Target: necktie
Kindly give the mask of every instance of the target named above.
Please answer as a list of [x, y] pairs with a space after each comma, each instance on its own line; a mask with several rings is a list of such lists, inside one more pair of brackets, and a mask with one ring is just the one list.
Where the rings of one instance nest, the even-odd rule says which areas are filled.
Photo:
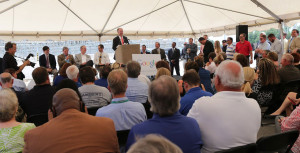
[[122, 46], [124, 43], [123, 36], [122, 38], [121, 36], [121, 40]]
[[102, 53], [100, 53], [99, 60], [99, 65], [101, 65]]
[[49, 60], [49, 56], [46, 56], [46, 67], [49, 68], [50, 67]]

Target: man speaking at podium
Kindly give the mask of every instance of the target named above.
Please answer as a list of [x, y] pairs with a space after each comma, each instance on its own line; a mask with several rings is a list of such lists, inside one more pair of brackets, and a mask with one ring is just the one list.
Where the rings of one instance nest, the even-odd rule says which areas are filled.
[[[118, 45], [130, 44], [129, 43], [128, 38], [125, 36], [123, 36], [123, 30], [122, 28], [118, 28], [117, 30], [118, 34], [118, 36], [116, 36], [113, 40], [113, 44], [112, 48], [115, 52], [116, 50]], [[114, 58], [115, 60], [115, 55]]]

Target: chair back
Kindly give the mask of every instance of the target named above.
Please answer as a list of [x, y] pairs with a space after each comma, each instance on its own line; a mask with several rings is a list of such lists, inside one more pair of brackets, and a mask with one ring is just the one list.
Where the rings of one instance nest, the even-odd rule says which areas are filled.
[[120, 148], [121, 147], [126, 145], [127, 140], [130, 130], [123, 130], [121, 131], [117, 131], [117, 135]]
[[232, 148], [229, 149], [216, 152], [217, 153], [255, 153], [256, 151], [256, 144], [254, 143], [250, 143], [252, 144], [243, 145], [245, 146], [240, 146]]
[[48, 114], [35, 114], [27, 117], [27, 122], [32, 123], [36, 124], [35, 125], [35, 126], [39, 126], [44, 124], [44, 123], [48, 122]]
[[270, 136], [263, 137], [258, 140], [257, 139], [256, 145], [257, 143], [257, 150], [259, 153], [274, 152], [279, 152], [283, 151], [286, 153], [288, 153], [297, 139], [299, 135], [299, 131], [297, 130], [292, 130], [294, 131], [289, 131], [277, 134]]

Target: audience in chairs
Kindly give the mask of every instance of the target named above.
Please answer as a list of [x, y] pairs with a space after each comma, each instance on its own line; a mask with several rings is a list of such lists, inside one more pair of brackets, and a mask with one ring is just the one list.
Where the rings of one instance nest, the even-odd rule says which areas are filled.
[[53, 82], [53, 86], [57, 86], [61, 81], [68, 78], [67, 74], [66, 73], [67, 68], [72, 65], [69, 63], [65, 63], [61, 68], [59, 71], [59, 75], [55, 78]]
[[47, 123], [37, 128], [35, 128], [27, 132], [24, 139], [25, 141], [24, 153], [37, 153], [74, 152], [111, 152], [115, 153], [119, 152], [118, 143], [113, 121], [111, 119], [99, 117], [94, 117], [84, 113], [80, 112], [80, 107], [79, 98], [77, 94], [74, 90], [70, 89], [60, 89], [53, 97], [53, 102], [52, 104], [54, 112], [53, 113], [54, 118]]
[[82, 86], [82, 85], [79, 79], [79, 70], [77, 66], [73, 65], [69, 66], [66, 70], [67, 77], [75, 82], [78, 88]]
[[298, 53], [294, 53], [290, 54], [294, 57], [294, 60], [293, 65], [300, 70], [300, 62], [299, 64], [300, 58], [300, 54]]
[[150, 134], [142, 138], [139, 138], [136, 143], [132, 145], [132, 146], [128, 151], [127, 153], [183, 153], [181, 149], [173, 143], [167, 139], [161, 136], [152, 134]]
[[252, 90], [255, 95], [256, 93], [257, 98], [256, 99], [259, 104], [260, 105], [264, 106], [268, 106], [273, 96], [273, 93], [275, 88], [274, 87], [280, 83], [280, 80], [276, 67], [271, 60], [265, 58], [261, 58], [259, 63], [258, 66], [258, 71], [257, 69], [258, 76], [257, 80], [254, 81], [254, 85], [252, 86]]
[[149, 88], [149, 99], [151, 106], [151, 111], [154, 113], [153, 118], [132, 127], [128, 137], [126, 148], [129, 149], [131, 145], [135, 142], [137, 137], [142, 137], [148, 134], [159, 134], [163, 136], [181, 148], [183, 152], [190, 153], [199, 153], [203, 143], [202, 143], [200, 131], [199, 127], [197, 123], [194, 119], [181, 115], [178, 111], [180, 107], [179, 99], [180, 99], [178, 86], [175, 79], [169, 76], [162, 76], [153, 81]]
[[273, 52], [270, 52], [267, 54], [267, 58], [271, 60], [271, 62], [272, 60], [275, 66], [276, 66], [277, 70], [279, 69], [279, 65], [280, 63], [278, 61], [278, 57], [277, 53]]
[[48, 121], [48, 117], [47, 116], [53, 96], [55, 92], [53, 88], [50, 84], [48, 73], [46, 69], [47, 68], [39, 67], [32, 72], [32, 76], [34, 81], [36, 84], [33, 89], [32, 89], [24, 94], [19, 100], [20, 105], [24, 111], [27, 115], [27, 121], [33, 122], [37, 126], [42, 125], [42, 124], [47, 122]]
[[79, 87], [78, 91], [79, 90], [82, 97], [82, 99], [86, 106], [90, 115], [95, 115], [98, 108], [100, 108], [109, 104], [111, 100], [111, 95], [107, 88], [98, 86], [94, 84], [95, 80], [95, 74], [92, 68], [92, 67], [87, 66], [82, 68], [81, 68], [79, 73], [80, 79], [83, 85], [84, 86]]
[[190, 70], [189, 70], [184, 74], [182, 78], [183, 82], [184, 90], [185, 88], [186, 94], [181, 98], [180, 103], [180, 107], [179, 111], [182, 115], [186, 116], [196, 100], [204, 96], [211, 96], [213, 95], [209, 92], [204, 91], [199, 87], [200, 85], [200, 78], [196, 71], [192, 69]]
[[166, 68], [162, 67], [160, 68], [159, 69], [158, 67], [157, 72], [155, 76], [155, 79], [158, 79], [159, 77], [164, 75], [171, 76], [171, 72]]
[[140, 102], [133, 102], [125, 96], [127, 85], [127, 77], [126, 73], [122, 70], [114, 70], [109, 74], [108, 79], [108, 88], [111, 92], [113, 96], [113, 98], [110, 105], [102, 107], [103, 108], [98, 109], [96, 116], [101, 117], [106, 117], [111, 118], [114, 122], [116, 131], [129, 130], [135, 125], [142, 122], [146, 120], [146, 114], [145, 110], [143, 106]]
[[13, 78], [12, 77], [13, 81], [13, 86], [11, 87], [13, 87], [15, 91], [25, 92], [26, 90], [26, 85], [23, 80], [17, 79], [17, 75], [15, 69], [11, 68], [6, 69], [4, 72], [6, 72], [10, 73]]
[[[249, 67], [243, 67], [244, 77], [244, 82], [242, 86], [242, 91], [245, 92], [246, 96], [246, 97], [251, 98], [254, 96], [251, 96], [253, 91], [252, 90], [252, 86], [254, 82], [255, 76], [255, 72], [253, 68]], [[239, 55], [243, 55], [243, 56], [245, 55], [241, 54]]]
[[99, 79], [95, 81], [95, 85], [101, 86], [107, 88], [108, 86], [107, 78], [109, 74], [112, 70], [110, 66], [109, 65], [105, 65], [105, 67], [104, 65], [100, 72], [100, 79]]
[[29, 130], [35, 127], [35, 125], [31, 123], [21, 123], [16, 121], [15, 119], [18, 107], [18, 100], [15, 93], [10, 89], [1, 89], [0, 92], [0, 145], [0, 152], [22, 152], [24, 145], [24, 134]]
[[211, 83], [210, 73], [209, 71], [204, 69], [204, 60], [203, 56], [196, 56], [194, 59], [197, 64], [198, 64], [199, 68], [198, 75], [199, 73], [200, 80], [200, 84], [203, 84], [206, 90], [207, 91], [213, 94], [214, 94], [214, 92], [212, 88]]
[[281, 61], [282, 67], [282, 68], [278, 70], [278, 73], [280, 77], [280, 81], [283, 83], [286, 83], [290, 81], [299, 80], [300, 78], [300, 70], [293, 65], [294, 61], [294, 59], [292, 55], [288, 53], [284, 54]]
[[300, 101], [300, 95], [299, 93], [291, 92], [289, 93], [288, 94], [280, 107], [281, 108], [279, 108], [274, 112], [270, 115], [279, 115], [283, 112], [285, 111], [286, 112], [286, 116], [289, 116], [293, 110], [294, 109], [293, 106], [295, 105], [299, 105]]
[[258, 104], [254, 99], [248, 98], [245, 95], [241, 90], [244, 80], [244, 76], [241, 65], [235, 61], [224, 61], [217, 67], [215, 74], [215, 86], [218, 92], [211, 97], [203, 97], [195, 101], [193, 106], [187, 116], [196, 119], [199, 125], [202, 136], [203, 144], [202, 153], [215, 152], [221, 150], [228, 149], [233, 147], [240, 146], [256, 142], [257, 138], [257, 133], [260, 127], [261, 121], [261, 111]]
[[127, 86], [128, 84], [128, 86], [126, 90], [126, 96], [130, 101], [142, 103], [146, 103], [148, 98], [148, 85], [138, 79], [138, 75], [139, 76], [141, 71], [141, 67], [139, 63], [135, 61], [131, 61], [127, 63], [126, 67], [128, 78]]

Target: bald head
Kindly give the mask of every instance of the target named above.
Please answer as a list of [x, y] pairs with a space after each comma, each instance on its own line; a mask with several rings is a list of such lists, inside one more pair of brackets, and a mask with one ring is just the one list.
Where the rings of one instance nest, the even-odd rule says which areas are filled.
[[7, 72], [5, 72], [1, 74], [0, 77], [0, 81], [2, 88], [11, 88], [13, 83], [11, 74]]
[[217, 80], [215, 81], [219, 81], [220, 85], [230, 89], [241, 89], [241, 87], [243, 84], [244, 80], [244, 76], [242, 66], [236, 61], [225, 61], [221, 63], [216, 70], [215, 75], [217, 76]]
[[61, 114], [64, 111], [68, 109], [73, 109], [80, 110], [80, 107], [79, 98], [77, 94], [74, 90], [68, 88], [64, 88], [56, 92], [56, 93], [53, 97], [53, 107], [55, 111], [57, 116]]

